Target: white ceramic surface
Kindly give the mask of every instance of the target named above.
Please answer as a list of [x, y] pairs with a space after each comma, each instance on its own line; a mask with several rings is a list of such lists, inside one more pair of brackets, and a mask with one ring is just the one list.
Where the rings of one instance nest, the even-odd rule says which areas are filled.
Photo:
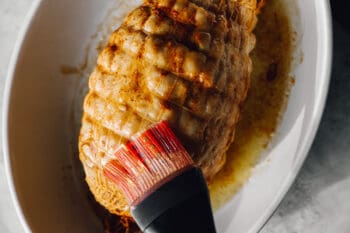
[[[108, 18], [111, 22], [117, 20], [118, 5], [107, 0], [97, 1], [42, 0], [35, 3], [28, 19], [27, 26], [22, 32], [10, 65], [8, 81], [5, 92], [3, 134], [7, 173], [16, 207], [22, 222], [28, 232], [101, 232], [101, 228], [91, 212], [73, 176], [71, 156], [73, 152], [69, 141], [74, 133], [71, 127], [72, 109], [75, 105], [76, 93], [80, 89], [83, 82], [75, 75], [64, 75], [60, 72], [63, 65], [78, 65], [83, 61], [87, 51], [92, 51], [91, 46], [85, 47], [90, 43], [97, 44], [100, 36], [109, 29], [98, 30], [100, 23]], [[303, 53], [303, 62], [293, 71], [297, 81], [292, 93], [285, 118], [271, 146], [261, 162], [256, 168], [252, 178], [232, 200], [215, 214], [219, 232], [257, 232], [274, 210], [290, 186], [306, 156], [314, 137], [322, 113], [328, 86], [331, 55], [331, 42], [330, 21], [327, 1], [314, 0], [306, 1], [299, 0], [295, 2], [299, 7], [299, 16], [295, 13], [295, 22], [298, 23], [300, 48]], [[95, 55], [91, 55], [87, 62], [92, 62]], [[114, 12], [111, 17], [111, 6]]]

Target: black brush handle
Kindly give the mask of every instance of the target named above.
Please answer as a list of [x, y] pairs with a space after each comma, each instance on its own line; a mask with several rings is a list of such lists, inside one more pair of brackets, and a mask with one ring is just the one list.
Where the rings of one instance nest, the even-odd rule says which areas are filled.
[[132, 208], [131, 212], [136, 222], [144, 233], [192, 233], [196, 232], [207, 233], [216, 233], [208, 189], [202, 173], [199, 168], [191, 168], [171, 180], [159, 188], [139, 204]]

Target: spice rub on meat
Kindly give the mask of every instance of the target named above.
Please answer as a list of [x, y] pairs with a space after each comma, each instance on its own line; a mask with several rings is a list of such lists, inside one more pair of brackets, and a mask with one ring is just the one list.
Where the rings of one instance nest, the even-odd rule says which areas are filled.
[[221, 169], [225, 162], [227, 149], [234, 139], [235, 128], [240, 114], [240, 106], [246, 97], [249, 85], [252, 66], [249, 54], [255, 45], [255, 38], [252, 32], [256, 23], [257, 0], [145, 0], [142, 5], [128, 15], [121, 26], [111, 36], [108, 43], [99, 56], [96, 67], [89, 80], [89, 92], [85, 99], [82, 126], [79, 141], [80, 158], [83, 164], [87, 183], [96, 200], [112, 213], [122, 216], [130, 217], [128, 205], [118, 188], [104, 177], [101, 166], [105, 157], [112, 156], [118, 145], [127, 141], [134, 134], [145, 129], [150, 125], [163, 120], [167, 120], [196, 163], [203, 171], [208, 181]]

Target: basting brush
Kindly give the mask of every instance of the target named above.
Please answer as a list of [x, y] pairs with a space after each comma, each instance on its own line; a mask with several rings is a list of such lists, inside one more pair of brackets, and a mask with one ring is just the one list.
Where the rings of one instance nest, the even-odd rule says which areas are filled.
[[164, 121], [151, 127], [145, 131], [133, 137], [131, 141], [121, 146], [114, 154], [113, 158], [105, 162], [103, 166], [104, 175], [112, 181], [121, 189], [129, 204], [131, 213], [141, 230], [147, 233], [185, 233], [187, 232], [216, 233], [210, 202], [208, 188], [202, 173], [200, 169], [194, 165], [193, 160], [172, 131], [168, 124]]

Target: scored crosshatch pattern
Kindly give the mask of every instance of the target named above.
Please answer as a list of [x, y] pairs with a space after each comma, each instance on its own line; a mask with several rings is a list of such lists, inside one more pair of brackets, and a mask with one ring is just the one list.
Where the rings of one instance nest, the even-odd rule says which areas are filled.
[[[350, 213], [349, 202], [343, 201], [350, 196], [350, 173], [348, 156], [350, 149], [348, 142], [350, 133], [349, 122], [348, 102], [349, 96], [350, 50], [349, 44], [350, 34], [336, 22], [335, 25], [335, 66], [328, 104], [321, 127], [309, 157], [296, 182], [275, 214], [261, 232], [266, 233], [311, 233], [330, 232], [345, 233], [349, 232], [350, 226], [348, 220]], [[33, 0], [0, 0], [0, 7], [0, 92], [2, 96], [9, 60], [20, 29]], [[3, 157], [1, 153], [0, 158], [0, 232], [9, 233], [20, 233], [24, 232], [16, 216], [10, 196], [4, 170]]]
[[227, 150], [234, 138], [235, 127], [238, 121], [241, 104], [247, 95], [252, 64], [249, 55], [255, 44], [255, 38], [252, 32], [257, 21], [256, 15], [258, 5], [256, 0], [221, 1], [212, 1], [200, 2], [176, 0], [161, 0], [159, 1], [146, 1], [127, 16], [120, 27], [113, 32], [106, 47], [102, 50], [97, 61], [97, 65], [90, 78], [89, 85], [90, 91], [85, 99], [83, 122], [80, 138], [80, 157], [84, 166], [87, 182], [97, 201], [113, 213], [124, 216], [129, 216], [128, 207], [119, 190], [102, 175], [101, 160], [114, 152], [121, 142], [125, 142], [136, 133], [142, 131], [150, 125], [164, 120], [168, 122], [209, 181], [225, 164]]

